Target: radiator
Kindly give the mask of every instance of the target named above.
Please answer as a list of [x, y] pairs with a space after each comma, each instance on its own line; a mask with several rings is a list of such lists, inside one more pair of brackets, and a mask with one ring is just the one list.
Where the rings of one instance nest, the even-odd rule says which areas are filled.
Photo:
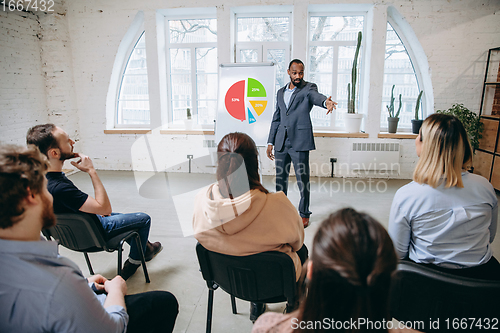
[[400, 147], [399, 143], [375, 142], [360, 142], [358, 143], [353, 143], [350, 155], [350, 170], [376, 171], [395, 171], [399, 170]]

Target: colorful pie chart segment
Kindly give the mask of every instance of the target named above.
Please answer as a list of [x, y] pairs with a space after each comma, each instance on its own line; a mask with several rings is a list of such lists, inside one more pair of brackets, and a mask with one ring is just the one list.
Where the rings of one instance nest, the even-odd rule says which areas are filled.
[[267, 104], [267, 100], [263, 101], [255, 101], [251, 100], [250, 103], [257, 114], [259, 116], [263, 113], [266, 108]]
[[252, 114], [249, 108], [247, 108], [248, 112], [248, 116], [249, 122], [250, 124], [256, 122], [256, 120], [255, 118]]
[[[267, 106], [266, 91], [262, 83], [257, 80], [249, 77], [247, 80], [242, 80], [235, 83], [227, 90], [225, 97], [225, 106], [227, 111], [232, 117], [241, 121], [244, 121], [248, 119], [249, 124], [255, 123], [257, 120], [255, 114], [258, 116], [262, 115]], [[245, 98], [253, 108], [253, 113], [249, 106], [245, 105]]]
[[225, 99], [225, 105], [228, 112], [231, 116], [242, 121], [246, 120], [245, 113], [244, 93], [245, 91], [245, 81], [243, 80], [235, 83], [229, 88], [226, 94]]
[[250, 97], [266, 97], [266, 92], [264, 86], [258, 81], [252, 78], [248, 78], [247, 96]]

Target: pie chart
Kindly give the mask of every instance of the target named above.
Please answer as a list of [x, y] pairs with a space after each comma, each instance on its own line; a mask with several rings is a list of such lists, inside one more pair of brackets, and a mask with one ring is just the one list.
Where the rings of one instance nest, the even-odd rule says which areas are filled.
[[[228, 113], [234, 118], [243, 122], [247, 120], [249, 124], [255, 123], [257, 121], [257, 117], [261, 115], [265, 110], [267, 106], [266, 91], [263, 85], [257, 79], [249, 78], [246, 80], [242, 80], [235, 83], [227, 90], [225, 97], [225, 106]], [[247, 107], [244, 101], [248, 101], [249, 105]]]

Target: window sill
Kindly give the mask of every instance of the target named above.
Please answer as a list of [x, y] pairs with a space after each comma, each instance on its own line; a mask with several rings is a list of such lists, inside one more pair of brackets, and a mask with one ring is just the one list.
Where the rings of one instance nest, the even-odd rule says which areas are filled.
[[378, 134], [378, 138], [382, 138], [401, 139], [414, 139], [418, 136], [417, 134], [409, 133], [390, 133], [384, 132]]
[[214, 135], [216, 131], [212, 130], [193, 130], [175, 129], [162, 129], [161, 131], [160, 129], [160, 134], [172, 134], [191, 135]]
[[150, 134], [152, 130], [148, 129], [110, 129], [108, 130], [104, 130], [104, 134]]
[[313, 133], [314, 137], [328, 137], [347, 138], [368, 138], [370, 134], [366, 133], [360, 133], [362, 132], [357, 133], [337, 132], [315, 132]]

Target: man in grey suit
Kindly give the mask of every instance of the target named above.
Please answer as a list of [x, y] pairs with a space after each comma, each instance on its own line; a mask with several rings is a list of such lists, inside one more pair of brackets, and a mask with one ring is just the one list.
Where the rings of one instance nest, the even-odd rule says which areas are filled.
[[[301, 198], [299, 204], [299, 213], [303, 220], [304, 227], [309, 226], [309, 216], [310, 190], [309, 179], [310, 175], [309, 160], [309, 151], [315, 149], [312, 124], [310, 116], [311, 109], [315, 105], [328, 109], [327, 115], [336, 107], [337, 103], [318, 92], [316, 84], [304, 81], [304, 64], [300, 59], [295, 59], [290, 62], [287, 72], [290, 77], [290, 83], [278, 90], [277, 95], [276, 108], [271, 125], [268, 141], [267, 155], [271, 160], [275, 160], [276, 170], [276, 191], [282, 191], [287, 194], [290, 163], [293, 162]], [[273, 156], [273, 146], [275, 151]]]

